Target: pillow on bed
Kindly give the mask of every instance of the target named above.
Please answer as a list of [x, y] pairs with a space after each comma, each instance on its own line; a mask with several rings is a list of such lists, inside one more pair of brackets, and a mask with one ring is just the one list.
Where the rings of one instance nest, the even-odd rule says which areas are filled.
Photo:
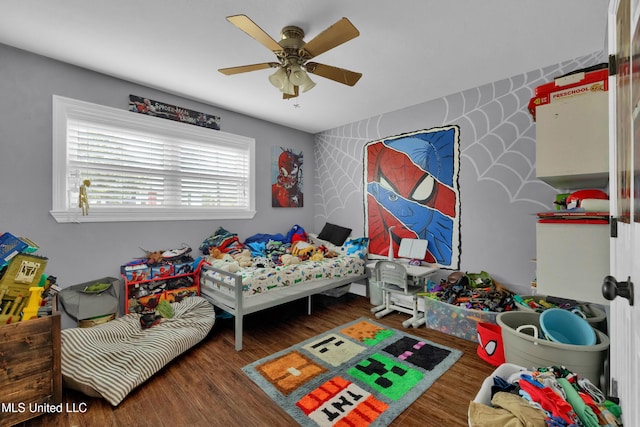
[[353, 256], [357, 256], [361, 258], [365, 258], [368, 253], [368, 249], [369, 237], [359, 237], [361, 238], [350, 239], [345, 242], [341, 248], [343, 252], [347, 255]]
[[333, 224], [327, 222], [318, 236], [319, 239], [323, 240], [328, 241], [337, 246], [342, 246], [351, 233], [352, 229], [343, 227]]

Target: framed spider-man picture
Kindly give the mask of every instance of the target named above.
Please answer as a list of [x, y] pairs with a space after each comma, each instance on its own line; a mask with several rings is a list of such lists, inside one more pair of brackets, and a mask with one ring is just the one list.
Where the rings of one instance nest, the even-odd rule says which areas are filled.
[[279, 147], [272, 147], [272, 207], [303, 207], [303, 176], [302, 172], [303, 156], [302, 152], [296, 153], [291, 149]]
[[423, 261], [442, 268], [458, 269], [460, 254], [459, 226], [460, 202], [458, 181], [459, 167], [459, 126], [446, 126], [399, 135], [367, 143], [364, 148], [364, 180], [365, 233], [370, 238], [369, 251], [370, 255], [388, 256], [390, 250], [394, 251], [393, 257], [397, 257], [397, 252], [402, 238], [424, 239], [428, 241], [426, 254]]

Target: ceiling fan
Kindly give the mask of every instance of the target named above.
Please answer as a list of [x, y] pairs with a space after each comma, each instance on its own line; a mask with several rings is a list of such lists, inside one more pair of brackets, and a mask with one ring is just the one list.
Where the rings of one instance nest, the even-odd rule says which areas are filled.
[[283, 93], [283, 99], [298, 97], [300, 89], [303, 93], [316, 86], [307, 73], [317, 75], [346, 85], [354, 86], [363, 74], [340, 68], [309, 61], [315, 57], [358, 36], [360, 31], [346, 18], [342, 18], [307, 43], [303, 39], [305, 35], [303, 30], [296, 26], [286, 26], [281, 31], [281, 40], [277, 42], [249, 18], [245, 15], [235, 15], [225, 18], [230, 22], [269, 49], [277, 56], [278, 62], [269, 62], [219, 69], [222, 74], [229, 75], [270, 68], [275, 68], [276, 72], [269, 76], [270, 82]]

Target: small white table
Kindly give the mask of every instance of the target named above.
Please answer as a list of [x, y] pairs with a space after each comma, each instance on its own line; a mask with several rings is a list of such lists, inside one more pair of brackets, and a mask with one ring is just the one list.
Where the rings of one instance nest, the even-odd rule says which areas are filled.
[[[392, 261], [401, 264], [405, 267], [408, 277], [416, 288], [421, 287], [422, 291], [426, 291], [426, 279], [434, 275], [440, 268], [422, 265], [421, 266], [413, 265], [409, 265], [408, 260], [399, 258]], [[412, 315], [411, 318], [403, 322], [403, 326], [407, 327], [411, 326], [418, 327], [426, 323], [425, 315], [419, 316], [413, 316], [413, 311], [406, 307], [391, 303], [388, 307], [383, 300], [383, 304], [372, 308], [371, 312], [376, 314], [377, 317], [382, 317], [394, 311], [398, 311]], [[378, 260], [369, 260], [365, 267], [371, 272], [375, 271], [375, 266]], [[372, 273], [368, 275], [372, 278]]]

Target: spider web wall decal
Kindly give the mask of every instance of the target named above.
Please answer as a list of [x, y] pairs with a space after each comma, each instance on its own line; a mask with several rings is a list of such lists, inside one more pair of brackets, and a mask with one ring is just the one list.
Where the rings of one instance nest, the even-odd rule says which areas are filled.
[[[362, 201], [362, 150], [366, 143], [412, 129], [455, 124], [460, 127], [461, 181], [491, 182], [505, 193], [510, 203], [527, 202], [540, 209], [549, 209], [549, 203], [559, 191], [536, 178], [535, 171], [535, 124], [528, 112], [527, 105], [536, 87], [548, 82], [565, 73], [597, 64], [607, 59], [605, 51], [592, 54], [441, 98], [408, 109], [422, 112], [424, 123], [416, 123], [414, 118], [420, 114], [405, 114], [412, 119], [404, 118], [402, 112], [392, 112], [317, 134], [315, 144], [315, 166], [316, 175], [314, 191], [316, 224], [321, 223], [323, 219], [353, 211], [352, 200]], [[381, 133], [381, 128], [390, 126], [389, 122], [393, 122], [392, 129]]]
[[[363, 157], [363, 146], [372, 139], [377, 132], [376, 122], [381, 117], [377, 117], [322, 133], [316, 136], [314, 155], [316, 176], [315, 183], [314, 197], [316, 212], [316, 219], [325, 219], [340, 211], [346, 209], [350, 201], [356, 200], [361, 203], [363, 191], [362, 184]], [[357, 214], [362, 212], [361, 206]]]

